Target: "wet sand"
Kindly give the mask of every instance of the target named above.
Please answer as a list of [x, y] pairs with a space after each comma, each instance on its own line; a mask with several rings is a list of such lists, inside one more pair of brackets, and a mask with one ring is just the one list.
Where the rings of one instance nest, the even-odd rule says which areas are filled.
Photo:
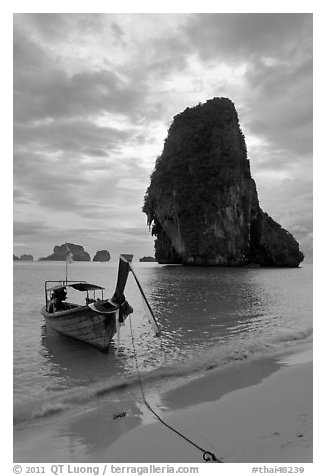
[[[161, 393], [156, 399], [145, 389], [148, 401], [164, 420], [201, 447], [213, 453], [225, 463], [275, 462], [284, 463], [312, 463], [312, 407], [313, 403], [312, 368], [312, 345], [306, 343], [281, 354], [248, 361], [236, 362], [220, 370], [208, 370], [207, 374], [174, 389]], [[58, 462], [173, 463], [203, 462], [202, 452], [161, 424], [144, 405], [138, 388], [126, 393], [116, 401], [101, 400], [95, 405], [68, 411], [62, 416], [36, 420], [33, 425], [21, 425], [14, 430], [14, 462]], [[126, 412], [125, 416], [113, 418], [122, 409]]]

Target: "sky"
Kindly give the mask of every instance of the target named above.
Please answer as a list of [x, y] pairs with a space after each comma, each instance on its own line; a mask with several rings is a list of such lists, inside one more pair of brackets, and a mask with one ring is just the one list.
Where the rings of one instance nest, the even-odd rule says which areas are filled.
[[141, 211], [144, 197], [156, 159], [162, 152], [165, 138], [174, 116], [186, 108], [219, 96], [228, 97], [234, 102], [246, 140], [252, 175], [256, 183], [261, 208], [291, 233], [298, 241], [308, 260], [312, 257], [312, 131], [312, 13], [243, 13], [233, 14], [211, 13], [120, 13], [36, 13], [15, 13], [14, 18], [14, 154], [13, 163], [14, 207], [14, 255], [32, 254], [35, 259], [51, 254], [54, 246], [69, 242], [82, 245], [92, 257], [97, 250], [108, 249], [113, 257], [125, 252], [134, 253], [136, 257], [154, 254], [154, 240], [148, 229], [146, 215]]

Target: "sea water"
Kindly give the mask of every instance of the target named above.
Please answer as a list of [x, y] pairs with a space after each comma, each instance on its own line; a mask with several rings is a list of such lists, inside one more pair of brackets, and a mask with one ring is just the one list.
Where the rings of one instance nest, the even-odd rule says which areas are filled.
[[[65, 262], [14, 262], [14, 334], [14, 422], [18, 424], [55, 413], [63, 415], [65, 411], [114, 394], [115, 399], [138, 383], [135, 353], [141, 377], [148, 391], [152, 388], [171, 388], [183, 381], [188, 381], [209, 369], [225, 366], [235, 361], [249, 359], [288, 347], [312, 337], [312, 265], [304, 264], [299, 268], [263, 268], [191, 267], [160, 265], [156, 263], [134, 263], [134, 269], [161, 328], [161, 336], [154, 337], [142, 297], [131, 274], [128, 279], [125, 296], [135, 310], [122, 329], [119, 350], [115, 337], [108, 354], [103, 354], [92, 347], [56, 333], [47, 327], [40, 311], [44, 303], [44, 281], [65, 279]], [[75, 262], [69, 266], [69, 280], [83, 280], [106, 287], [106, 297], [111, 297], [115, 287], [118, 263], [110, 261], [109, 263]], [[76, 291], [73, 300], [80, 300], [82, 295]]]

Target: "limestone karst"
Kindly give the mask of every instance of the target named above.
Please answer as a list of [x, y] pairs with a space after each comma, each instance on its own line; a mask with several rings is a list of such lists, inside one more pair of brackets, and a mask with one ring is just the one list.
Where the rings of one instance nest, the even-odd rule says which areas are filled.
[[231, 100], [222, 97], [213, 99], [186, 110], [176, 116], [169, 130], [162, 154], [157, 160], [145, 198], [143, 210], [146, 214], [155, 238], [155, 256], [159, 263], [179, 263], [195, 265], [238, 265], [255, 264], [265, 266], [297, 267], [304, 258], [294, 237], [260, 209], [255, 182], [251, 175], [245, 139], [240, 127], [237, 112]]

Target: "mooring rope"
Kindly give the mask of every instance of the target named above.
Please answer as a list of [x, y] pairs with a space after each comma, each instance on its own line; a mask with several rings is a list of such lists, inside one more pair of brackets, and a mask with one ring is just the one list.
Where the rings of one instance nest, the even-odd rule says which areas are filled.
[[164, 421], [155, 411], [148, 402], [145, 395], [140, 373], [139, 368], [137, 355], [135, 347], [133, 331], [132, 326], [131, 319], [129, 319], [131, 333], [131, 337], [136, 367], [139, 384], [142, 396], [144, 403], [150, 412], [165, 426], [182, 438], [202, 452], [202, 456], [205, 462], [214, 461], [220, 463], [224, 462], [218, 458], [217, 458], [215, 454], [201, 447], [179, 431]]

